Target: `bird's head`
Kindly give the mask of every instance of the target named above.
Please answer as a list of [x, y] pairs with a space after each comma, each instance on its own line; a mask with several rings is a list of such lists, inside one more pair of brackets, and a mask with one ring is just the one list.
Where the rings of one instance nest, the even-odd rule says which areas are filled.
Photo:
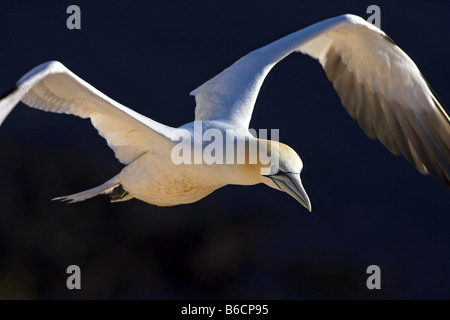
[[261, 177], [263, 183], [273, 188], [287, 193], [294, 198], [310, 211], [311, 211], [311, 203], [301, 181], [300, 174], [303, 168], [303, 163], [300, 157], [293, 149], [286, 145], [278, 142], [268, 140], [267, 146], [270, 156], [271, 161], [268, 165], [261, 167]]

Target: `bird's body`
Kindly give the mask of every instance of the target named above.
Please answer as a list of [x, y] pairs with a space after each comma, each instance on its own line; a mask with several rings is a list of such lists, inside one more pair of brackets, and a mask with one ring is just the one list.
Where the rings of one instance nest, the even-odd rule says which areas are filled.
[[[120, 174], [120, 182], [125, 189], [136, 198], [146, 202], [162, 206], [168, 206], [196, 202], [216, 190], [227, 185], [251, 185], [262, 183], [263, 179], [260, 174], [261, 169], [269, 166], [257, 156], [253, 162], [248, 159], [239, 160], [238, 146], [242, 144], [244, 152], [249, 154], [249, 144], [259, 145], [266, 152], [266, 140], [261, 140], [254, 137], [247, 131], [235, 133], [226, 124], [219, 121], [194, 121], [176, 129], [189, 139], [186, 150], [189, 150], [189, 156], [182, 163], [174, 163], [174, 157], [178, 155], [175, 148], [176, 142], [172, 142], [172, 148], [164, 149], [143, 155], [124, 168]], [[204, 135], [211, 129], [215, 131], [217, 137], [222, 138], [212, 141], [203, 139]], [[223, 156], [211, 158], [211, 152], [207, 152], [216, 141], [215, 151]], [[232, 159], [226, 159], [227, 149], [231, 146], [235, 151]], [[279, 142], [279, 148], [290, 148]]]
[[173, 165], [170, 159], [170, 154], [163, 155], [159, 154], [146, 154], [141, 157], [126, 167], [120, 174], [120, 180], [123, 187], [135, 197], [146, 202], [161, 206], [169, 206], [194, 202], [199, 200], [206, 196], [215, 190], [227, 184], [226, 181], [214, 180], [208, 178], [215, 173], [217, 177], [222, 176], [217, 172], [221, 169], [219, 165], [191, 165], [187, 164]]
[[431, 89], [414, 63], [385, 33], [358, 17], [351, 15], [344, 15], [323, 21], [296, 32], [248, 54], [192, 92], [196, 99], [195, 120], [178, 128], [171, 128], [141, 115], [111, 99], [78, 77], [58, 62], [49, 62], [36, 67], [19, 80], [17, 86], [0, 100], [0, 125], [18, 102], [46, 111], [73, 114], [90, 120], [114, 151], [117, 159], [126, 165], [120, 173], [102, 185], [73, 195], [57, 198], [74, 202], [85, 200], [99, 194], [110, 194], [112, 201], [122, 201], [134, 198], [160, 206], [170, 206], [198, 201], [217, 189], [230, 184], [249, 185], [264, 183], [272, 188], [286, 192], [310, 210], [311, 204], [300, 179], [303, 163], [295, 151], [282, 143], [255, 136], [248, 128], [256, 99], [266, 75], [280, 60], [293, 52], [301, 52], [311, 56], [320, 62], [350, 115], [355, 118], [369, 137], [379, 139], [393, 154], [403, 154], [422, 174], [430, 174], [446, 186], [450, 187], [450, 118], [447, 111]]
[[[229, 134], [227, 125], [218, 121], [194, 121], [174, 130], [189, 138], [187, 148], [190, 152], [185, 162], [174, 163], [173, 158], [179, 154], [172, 153], [177, 150], [173, 148], [181, 142], [166, 140], [167, 144], [151, 152], [145, 153], [130, 163], [115, 177], [99, 187], [69, 196], [71, 201], [80, 201], [97, 194], [100, 190], [107, 194], [120, 184], [125, 192], [120, 196], [115, 197], [112, 201], [121, 201], [128, 200], [134, 197], [143, 201], [160, 206], [170, 206], [195, 202], [221, 187], [232, 184], [239, 185], [252, 185], [263, 182], [258, 172], [265, 165], [256, 159], [256, 163], [240, 163], [237, 158], [239, 152], [236, 152], [233, 159], [227, 163], [226, 154], [227, 143], [235, 148], [242, 143], [248, 151], [249, 139], [257, 144], [258, 139], [246, 132], [235, 135]], [[212, 129], [217, 130], [217, 136], [223, 137], [218, 146], [223, 156], [220, 161], [213, 162], [214, 159], [208, 161], [206, 152], [211, 145], [211, 141], [206, 141], [202, 138], [207, 131]]]

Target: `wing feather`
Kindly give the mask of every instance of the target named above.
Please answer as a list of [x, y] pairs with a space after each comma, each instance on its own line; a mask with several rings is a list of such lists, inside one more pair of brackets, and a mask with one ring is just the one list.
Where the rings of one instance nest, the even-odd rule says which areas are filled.
[[109, 146], [113, 149], [118, 160], [125, 164], [132, 162], [143, 154], [150, 151], [157, 151], [171, 146], [170, 137], [173, 129], [141, 115], [111, 99], [74, 74], [59, 62], [53, 61], [36, 67], [20, 79], [15, 90], [10, 91], [0, 102], [0, 125], [17, 103], [21, 101], [31, 107], [50, 112], [70, 114], [85, 118], [89, 118], [101, 136], [105, 138]]
[[319, 61], [349, 114], [354, 118], [369, 137], [380, 140], [395, 155], [403, 154], [423, 175], [429, 173], [444, 185], [450, 188], [450, 117], [447, 110], [432, 90], [413, 61], [382, 31], [359, 17], [352, 15], [345, 15], [323, 21], [280, 39], [243, 57], [234, 64], [192, 92], [196, 99], [196, 120], [219, 119], [238, 127], [248, 127], [257, 95], [266, 75], [276, 63], [291, 53], [297, 51], [307, 54]]

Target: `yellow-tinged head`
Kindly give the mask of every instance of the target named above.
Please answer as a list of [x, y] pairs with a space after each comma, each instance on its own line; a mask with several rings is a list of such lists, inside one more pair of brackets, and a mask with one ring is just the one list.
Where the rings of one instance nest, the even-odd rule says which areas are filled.
[[[260, 181], [272, 188], [285, 192], [294, 198], [310, 211], [311, 211], [311, 203], [301, 181], [300, 174], [303, 168], [303, 162], [299, 156], [291, 147], [279, 142], [268, 140], [259, 140], [259, 150], [258, 163], [255, 168], [254, 173], [260, 175]], [[266, 158], [263, 154], [269, 155]]]

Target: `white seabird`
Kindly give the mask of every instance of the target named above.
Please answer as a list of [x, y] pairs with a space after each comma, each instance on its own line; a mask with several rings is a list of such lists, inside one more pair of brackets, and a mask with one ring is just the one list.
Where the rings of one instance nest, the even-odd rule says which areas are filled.
[[[381, 30], [354, 15], [343, 15], [314, 24], [248, 54], [192, 92], [196, 99], [195, 121], [202, 121], [205, 128], [214, 128], [222, 132], [228, 129], [234, 129], [242, 134], [236, 140], [254, 140], [248, 128], [257, 95], [266, 76], [273, 66], [292, 52], [301, 52], [309, 55], [320, 62], [349, 114], [357, 121], [368, 136], [379, 140], [395, 155], [403, 154], [422, 174], [430, 174], [446, 187], [450, 187], [450, 121], [449, 114], [432, 90], [413, 61]], [[136, 198], [155, 205], [166, 206], [195, 202], [217, 189], [228, 184], [250, 185], [261, 183], [288, 193], [311, 211], [311, 204], [299, 178], [303, 165], [299, 156], [288, 146], [269, 141], [265, 145], [279, 147], [279, 164], [265, 174], [261, 174], [262, 163], [238, 165], [204, 164], [174, 164], [170, 156], [175, 144], [172, 140], [175, 129], [141, 115], [111, 99], [74, 74], [60, 63], [53, 61], [36, 67], [19, 80], [16, 87], [0, 100], [0, 125], [18, 102], [46, 111], [71, 114], [91, 119], [92, 123], [114, 151], [118, 160], [126, 165], [120, 173], [100, 186], [72, 195], [56, 198], [73, 202], [81, 201], [100, 194], [109, 194], [114, 202]], [[194, 121], [181, 127], [194, 136]]]

